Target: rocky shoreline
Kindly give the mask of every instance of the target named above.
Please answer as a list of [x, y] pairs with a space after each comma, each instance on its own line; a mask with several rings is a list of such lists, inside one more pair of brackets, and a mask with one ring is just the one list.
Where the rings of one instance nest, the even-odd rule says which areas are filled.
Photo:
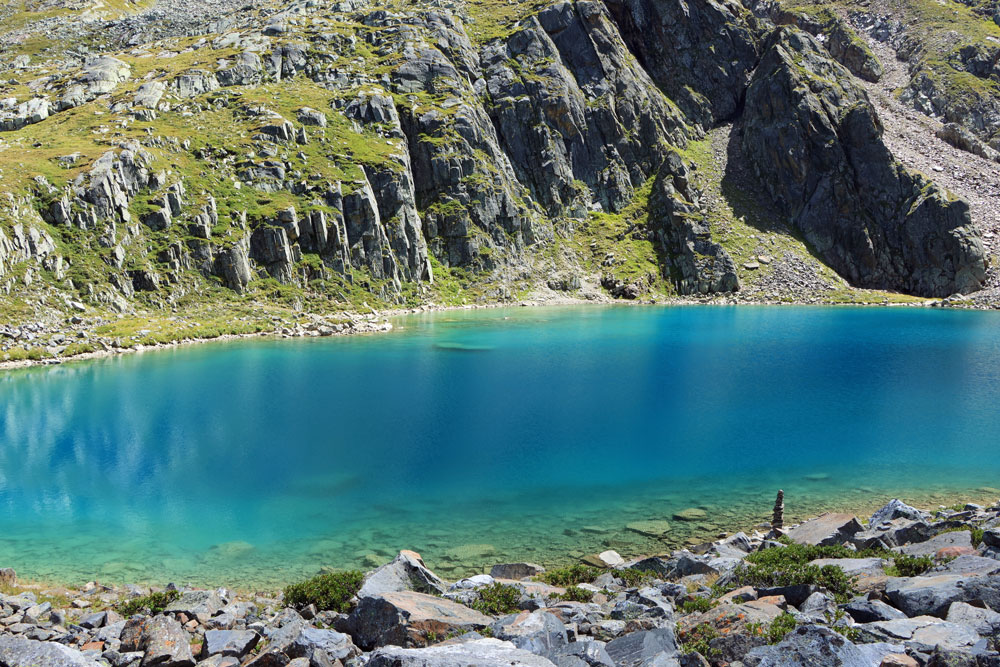
[[[818, 298], [789, 300], [781, 298], [767, 298], [762, 295], [747, 297], [736, 294], [729, 296], [680, 297], [666, 300], [646, 300], [624, 301], [593, 294], [584, 300], [560, 294], [536, 294], [532, 299], [513, 302], [498, 302], [449, 306], [430, 305], [373, 312], [366, 314], [346, 312], [330, 315], [308, 314], [298, 318], [271, 316], [269, 328], [246, 333], [225, 333], [209, 337], [182, 337], [175, 340], [145, 344], [141, 343], [146, 332], [140, 331], [130, 337], [102, 336], [95, 330], [113, 321], [102, 318], [86, 319], [75, 317], [56, 322], [31, 322], [18, 325], [0, 323], [0, 371], [39, 366], [59, 365], [66, 362], [103, 358], [149, 350], [173, 348], [185, 345], [258, 338], [276, 339], [338, 336], [389, 332], [393, 329], [391, 319], [421, 313], [520, 307], [543, 307], [592, 305], [663, 306], [718, 305], [818, 306], [874, 306], [941, 307], [984, 310], [1000, 309], [1000, 303], [971, 301], [961, 298], [933, 299], [908, 302], [890, 301], [887, 293], [884, 301], [837, 302]], [[38, 352], [38, 356], [4, 359], [4, 355], [13, 345], [27, 345]], [[73, 343], [82, 341], [88, 344], [86, 351], [74, 352]]]
[[923, 666], [1000, 664], [1000, 502], [984, 507], [973, 503], [922, 511], [895, 499], [864, 520], [845, 513], [828, 513], [790, 527], [782, 527], [780, 498], [771, 525], [667, 554], [626, 561], [610, 550], [574, 566], [550, 570], [528, 563], [497, 564], [490, 572], [448, 583], [429, 570], [417, 553], [406, 551], [372, 572], [327, 573], [278, 593], [239, 594], [227, 589], [116, 587], [93, 582], [73, 590], [18, 583], [14, 570], [0, 570], [0, 665], [7, 667], [143, 667], [151, 664], [166, 667], [327, 667], [480, 666], [580, 667], [822, 665]]

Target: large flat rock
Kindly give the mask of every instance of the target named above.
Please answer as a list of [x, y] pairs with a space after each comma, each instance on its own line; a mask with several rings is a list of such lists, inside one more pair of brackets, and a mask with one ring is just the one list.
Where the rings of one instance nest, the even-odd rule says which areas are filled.
[[851, 536], [862, 531], [863, 527], [855, 516], [851, 514], [835, 513], [826, 513], [814, 519], [804, 522], [798, 526], [789, 530], [787, 534], [789, 538], [798, 543], [809, 545], [832, 545], [848, 541]]
[[1000, 611], [1000, 576], [996, 576], [995, 571], [985, 573], [937, 572], [923, 576], [908, 578], [889, 578], [886, 585], [886, 594], [892, 604], [911, 617], [926, 615], [936, 616], [942, 618], [946, 615], [951, 604], [955, 602], [980, 602], [995, 611]]
[[674, 632], [669, 628], [658, 628], [654, 630], [634, 632], [620, 637], [609, 642], [605, 648], [607, 653], [618, 667], [667, 667], [672, 664], [671, 660], [678, 656], [679, 651]]
[[982, 639], [975, 630], [965, 625], [949, 622], [930, 616], [919, 616], [914, 618], [879, 621], [857, 625], [858, 629], [862, 632], [862, 636], [874, 641], [902, 641], [907, 647], [920, 651], [932, 650], [938, 646], [950, 650], [968, 650]]
[[814, 625], [800, 626], [791, 632], [778, 644], [771, 646], [763, 646], [751, 649], [742, 660], [745, 667], [801, 667], [805, 666], [840, 667], [877, 667], [886, 655], [903, 652], [903, 645], [887, 643], [855, 644], [830, 628]]
[[934, 557], [941, 549], [950, 548], [957, 548], [966, 549], [971, 552], [973, 548], [970, 531], [956, 531], [939, 534], [925, 541], [900, 547], [896, 550], [904, 554], [914, 556], [929, 556]]
[[403, 591], [362, 598], [348, 620], [355, 642], [363, 649], [370, 650], [380, 646], [391, 645], [407, 647], [424, 646], [433, 638], [480, 629], [491, 624], [493, 619], [463, 605], [430, 595], [409, 591]]
[[481, 639], [475, 641], [453, 644], [446, 644], [425, 648], [406, 648], [391, 646], [380, 648], [373, 653], [368, 663], [368, 667], [510, 667], [514, 666], [533, 667], [554, 667], [553, 663], [547, 659], [517, 648], [510, 642], [494, 639]]
[[57, 643], [36, 641], [21, 637], [7, 635], [0, 637], [0, 665], [7, 667], [102, 667], [101, 664], [85, 656], [79, 651]]
[[538, 610], [532, 612], [524, 611], [506, 616], [493, 623], [491, 627], [495, 638], [510, 641], [518, 648], [540, 655], [549, 655], [568, 643], [567, 631], [560, 619], [548, 611]]

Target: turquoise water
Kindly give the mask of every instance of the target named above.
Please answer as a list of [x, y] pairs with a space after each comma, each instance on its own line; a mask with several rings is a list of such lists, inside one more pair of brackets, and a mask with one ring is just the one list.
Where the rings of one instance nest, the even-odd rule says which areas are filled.
[[[920, 309], [709, 307], [569, 307], [437, 313], [400, 319], [393, 333], [371, 337], [218, 343], [0, 374], [0, 566], [12, 566], [24, 577], [73, 583], [88, 580], [266, 586], [313, 574], [322, 567], [373, 567], [404, 547], [420, 551], [431, 566], [452, 577], [512, 558], [557, 563], [611, 547], [626, 555], [648, 553], [768, 519], [776, 488], [785, 488], [787, 515], [802, 517], [827, 507], [870, 507], [896, 495], [931, 503], [962, 494], [995, 499], [1000, 485], [1000, 314]], [[634, 532], [626, 524], [647, 519], [669, 520], [672, 528], [664, 541]], [[692, 506], [707, 510], [705, 521], [674, 522], [673, 513]]]

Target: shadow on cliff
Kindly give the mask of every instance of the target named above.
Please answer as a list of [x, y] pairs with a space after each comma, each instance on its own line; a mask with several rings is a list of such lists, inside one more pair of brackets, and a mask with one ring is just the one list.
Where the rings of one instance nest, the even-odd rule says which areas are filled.
[[784, 216], [769, 199], [767, 192], [757, 175], [749, 167], [741, 149], [742, 125], [738, 119], [732, 126], [726, 148], [726, 165], [720, 185], [721, 193], [737, 218], [742, 218], [747, 225], [764, 233], [773, 233], [792, 237], [803, 245], [812, 257], [825, 266], [830, 267], [825, 259], [804, 237], [798, 230], [784, 220]]

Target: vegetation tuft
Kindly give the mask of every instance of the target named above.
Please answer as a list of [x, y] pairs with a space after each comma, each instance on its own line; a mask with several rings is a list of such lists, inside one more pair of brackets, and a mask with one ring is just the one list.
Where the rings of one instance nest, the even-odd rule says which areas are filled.
[[301, 608], [314, 603], [319, 610], [327, 610], [345, 613], [351, 610], [352, 600], [360, 589], [365, 575], [357, 570], [348, 571], [322, 574], [305, 581], [287, 586], [284, 591], [284, 600], [287, 605]]
[[551, 585], [564, 587], [577, 585], [581, 583], [591, 583], [603, 572], [600, 569], [590, 566], [578, 564], [566, 567], [550, 570], [538, 576], [540, 580]]
[[512, 586], [496, 582], [489, 586], [479, 589], [477, 598], [470, 606], [477, 611], [490, 616], [496, 616], [508, 614], [519, 611], [519, 604], [521, 593], [518, 589]]
[[168, 605], [180, 597], [180, 592], [176, 590], [169, 590], [161, 592], [153, 592], [148, 595], [131, 599], [119, 601], [115, 606], [115, 610], [125, 618], [138, 614], [143, 614], [152, 616], [163, 612]]
[[594, 592], [577, 586], [569, 586], [564, 593], [558, 596], [562, 600], [585, 603], [590, 602], [594, 596]]
[[700, 597], [694, 597], [689, 599], [683, 600], [680, 604], [681, 611], [686, 614], [693, 613], [702, 613], [708, 611], [713, 608], [715, 603], [710, 598]]
[[775, 587], [808, 584], [820, 586], [830, 591], [838, 602], [846, 602], [853, 592], [853, 579], [849, 577], [838, 567], [831, 565], [821, 567], [808, 564], [814, 560], [824, 558], [856, 558], [872, 554], [852, 551], [841, 545], [831, 546], [816, 546], [792, 544], [784, 547], [768, 549], [750, 554], [735, 572], [735, 584], [740, 585], [749, 585], [757, 587]]
[[911, 556], [903, 554], [898, 554], [893, 556], [893, 562], [885, 568], [885, 572], [888, 576], [903, 577], [913, 577], [921, 575], [931, 568], [934, 564], [934, 560], [928, 556]]
[[640, 570], [633, 568], [628, 568], [614, 572], [615, 577], [622, 580], [627, 587], [638, 587], [650, 581], [656, 579], [656, 575], [652, 572]]
[[688, 631], [683, 633], [678, 629], [677, 633], [682, 652], [686, 654], [696, 652], [706, 658], [721, 655], [721, 650], [710, 647], [710, 642], [714, 639], [720, 636], [719, 632], [712, 626], [706, 623], [702, 623], [697, 625]]

